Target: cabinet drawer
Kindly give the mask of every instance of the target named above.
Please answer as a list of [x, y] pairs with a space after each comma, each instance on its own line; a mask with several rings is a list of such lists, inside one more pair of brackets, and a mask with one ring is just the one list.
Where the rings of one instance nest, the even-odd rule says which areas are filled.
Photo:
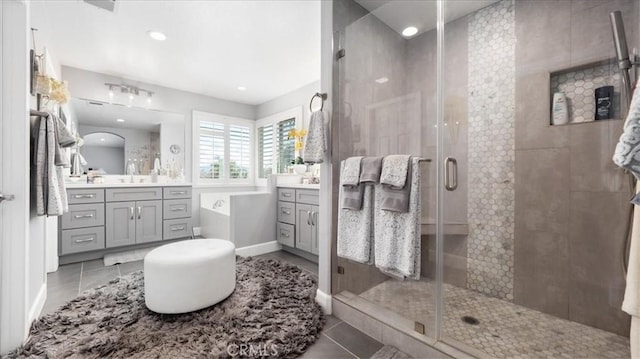
[[319, 205], [319, 191], [317, 190], [298, 189], [294, 192], [296, 192], [296, 202], [300, 203], [316, 205]]
[[278, 198], [280, 201], [293, 202], [295, 201], [295, 189], [284, 188], [280, 188], [279, 190], [278, 188]]
[[164, 240], [180, 238], [191, 237], [192, 232], [190, 218], [186, 218], [182, 219], [177, 219], [165, 220], [163, 223], [163, 238]]
[[112, 188], [106, 189], [106, 201], [109, 202], [129, 201], [148, 200], [162, 200], [162, 187], [142, 187], [140, 188]]
[[104, 204], [100, 203], [95, 204], [79, 204], [69, 205], [69, 212], [62, 215], [61, 218], [61, 228], [64, 229], [91, 227], [104, 225]]
[[104, 226], [95, 227], [76, 229], [63, 230], [61, 234], [61, 238], [60, 255], [104, 249], [105, 247], [105, 237]]
[[191, 217], [192, 209], [191, 199], [176, 199], [172, 200], [164, 200], [163, 209], [164, 219], [169, 219]]
[[164, 195], [164, 199], [188, 199], [192, 197], [192, 188], [190, 187], [166, 187], [163, 189]]
[[68, 198], [68, 203], [71, 204], [99, 203], [104, 202], [104, 189], [100, 188], [98, 189], [71, 189], [67, 190]]
[[295, 226], [289, 224], [281, 223], [277, 223], [277, 241], [282, 244], [292, 247], [296, 246], [295, 245]]
[[290, 224], [295, 224], [295, 203], [278, 201], [278, 215], [277, 217], [279, 222], [282, 222]]

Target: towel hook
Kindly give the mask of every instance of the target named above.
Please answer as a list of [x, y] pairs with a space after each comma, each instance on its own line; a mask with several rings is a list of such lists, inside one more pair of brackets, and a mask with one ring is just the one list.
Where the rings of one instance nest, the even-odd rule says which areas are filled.
[[319, 97], [321, 100], [321, 106], [320, 111], [324, 110], [323, 109], [324, 102], [327, 98], [327, 93], [321, 93], [317, 92], [312, 96], [309, 107], [311, 112], [313, 112], [312, 107], [313, 102], [316, 97]]

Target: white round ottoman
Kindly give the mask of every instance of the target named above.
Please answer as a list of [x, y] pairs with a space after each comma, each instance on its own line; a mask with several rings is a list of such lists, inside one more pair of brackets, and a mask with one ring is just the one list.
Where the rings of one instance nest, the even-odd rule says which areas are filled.
[[232, 242], [220, 239], [196, 239], [172, 243], [157, 248], [148, 253], [144, 259], [144, 277], [145, 305], [153, 312], [168, 314], [184, 313], [208, 307], [221, 301], [230, 295], [235, 290], [236, 276], [235, 247]]

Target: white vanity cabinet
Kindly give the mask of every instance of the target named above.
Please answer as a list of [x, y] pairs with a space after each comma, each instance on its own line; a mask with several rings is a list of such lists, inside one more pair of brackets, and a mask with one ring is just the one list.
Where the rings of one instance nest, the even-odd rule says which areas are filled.
[[59, 218], [59, 253], [62, 263], [69, 263], [90, 258], [99, 258], [110, 250], [122, 250], [126, 245], [134, 249], [139, 245], [150, 244], [164, 240], [173, 240], [191, 237], [191, 216], [192, 208], [191, 197], [192, 189], [188, 186], [167, 186], [109, 187], [100, 188], [76, 188], [68, 189], [69, 211]]
[[315, 189], [283, 188], [278, 188], [278, 209], [277, 238], [278, 242], [286, 246], [308, 253], [318, 255], [318, 232], [319, 190]]

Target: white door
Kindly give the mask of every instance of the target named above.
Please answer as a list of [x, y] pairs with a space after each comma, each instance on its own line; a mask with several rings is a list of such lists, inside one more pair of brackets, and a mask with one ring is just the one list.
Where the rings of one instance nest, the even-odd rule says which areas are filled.
[[29, 224], [29, 137], [28, 52], [29, 47], [28, 32], [28, 3], [22, 0], [2, 0], [0, 4], [0, 67], [0, 191], [5, 197], [13, 195], [13, 200], [5, 200], [0, 203], [0, 354], [3, 354], [21, 344], [26, 337], [30, 323], [30, 313], [32, 306], [29, 300]]

